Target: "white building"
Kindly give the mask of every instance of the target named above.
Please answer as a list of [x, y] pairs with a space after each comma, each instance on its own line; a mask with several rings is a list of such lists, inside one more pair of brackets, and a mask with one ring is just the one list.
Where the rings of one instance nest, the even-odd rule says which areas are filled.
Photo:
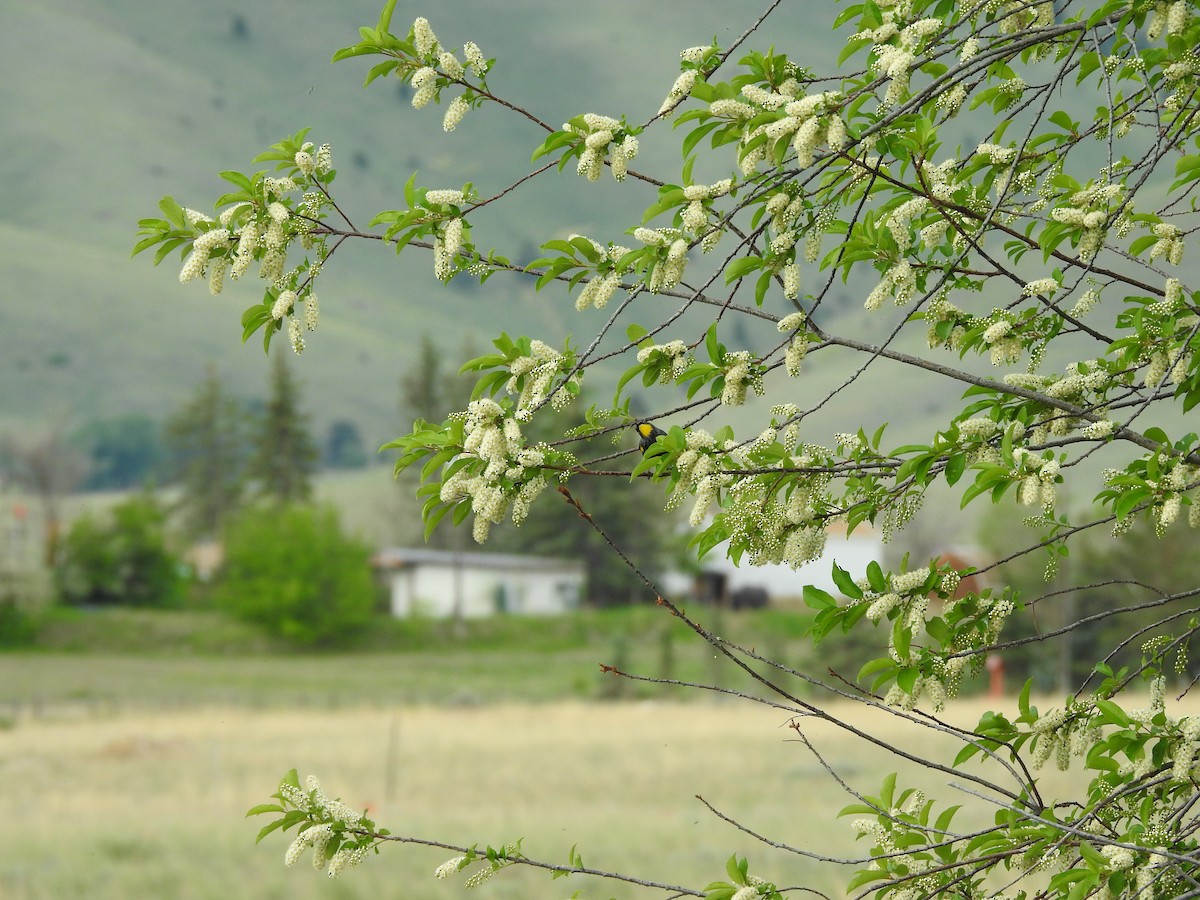
[[382, 572], [390, 589], [391, 611], [397, 617], [421, 616], [447, 618], [459, 613], [464, 617], [474, 618], [500, 614], [537, 615], [555, 614], [578, 608], [583, 594], [584, 566], [580, 561], [520, 555], [401, 548], [382, 551], [375, 559], [376, 568]]
[[[831, 575], [834, 562], [857, 579], [863, 577], [869, 562], [883, 558], [884, 547], [881, 535], [863, 523], [849, 536], [842, 525], [829, 526], [824, 552], [819, 558], [794, 569], [784, 564], [753, 566], [745, 562], [737, 566], [724, 555], [725, 545], [718, 546], [700, 561], [707, 599], [724, 601], [741, 591], [765, 591], [765, 597], [772, 601], [801, 598], [805, 585], [812, 585], [836, 596], [841, 595]], [[699, 582], [691, 576], [675, 573], [667, 577], [665, 587], [677, 596], [695, 593]]]

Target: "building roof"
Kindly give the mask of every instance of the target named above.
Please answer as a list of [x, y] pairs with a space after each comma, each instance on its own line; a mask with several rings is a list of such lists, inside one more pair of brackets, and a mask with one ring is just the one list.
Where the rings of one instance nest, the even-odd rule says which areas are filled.
[[444, 566], [457, 565], [466, 568], [484, 568], [488, 569], [568, 573], [583, 576], [584, 564], [579, 560], [518, 554], [486, 553], [471, 551], [448, 551], [423, 548], [390, 548], [379, 552], [371, 561], [376, 568], [391, 570], [433, 565]]

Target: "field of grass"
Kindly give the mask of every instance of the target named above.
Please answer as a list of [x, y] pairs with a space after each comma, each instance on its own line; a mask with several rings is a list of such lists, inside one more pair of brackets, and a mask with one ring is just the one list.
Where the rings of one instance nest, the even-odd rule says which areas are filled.
[[[0, 654], [0, 712], [15, 716], [28, 709], [72, 706], [82, 710], [179, 708], [217, 704], [257, 708], [335, 708], [416, 703], [467, 705], [509, 701], [680, 697], [682, 688], [629, 682], [601, 672], [601, 663], [651, 676], [696, 681], [720, 680], [729, 687], [752, 689], [752, 680], [743, 673], [717, 672], [712, 649], [661, 608], [652, 606], [605, 610], [583, 610], [567, 616], [470, 620], [459, 629], [448, 621], [379, 619], [354, 647], [335, 653], [302, 653], [269, 638], [255, 628], [214, 612], [117, 609], [89, 611], [57, 609], [43, 622], [35, 651]], [[763, 649], [778, 659], [801, 666], [812, 657], [811, 642], [802, 635], [807, 617], [794, 611], [772, 610], [705, 617], [725, 638]]]
[[[42, 649], [0, 655], [0, 897], [37, 900], [65, 898], [355, 898], [460, 896], [462, 883], [435, 881], [431, 870], [454, 853], [409, 845], [393, 846], [334, 883], [305, 864], [291, 871], [281, 864], [290, 836], [273, 835], [254, 847], [259, 822], [242, 817], [248, 807], [266, 800], [289, 767], [320, 777], [329, 794], [363, 808], [396, 834], [462, 844], [504, 844], [522, 837], [529, 856], [562, 863], [576, 843], [587, 865], [695, 887], [723, 877], [723, 861], [733, 852], [749, 856], [755, 873], [841, 897], [848, 872], [770, 849], [707, 811], [697, 794], [754, 831], [815, 853], [843, 856], [865, 851], [836, 811], [852, 801], [790, 730], [788, 714], [750, 701], [660, 685], [632, 684], [601, 673], [598, 663], [749, 689], [750, 681], [656, 607], [540, 619], [500, 619], [469, 623], [463, 634], [440, 622], [388, 622], [359, 652], [292, 653], [210, 613], [119, 610], [59, 617], [48, 622]], [[828, 725], [801, 719], [804, 733], [856, 791], [875, 792], [888, 771], [946, 804], [967, 801], [943, 774], [915, 768]], [[719, 632], [816, 673], [826, 666], [801, 637], [802, 616], [780, 610], [718, 618]], [[476, 892], [482, 898], [562, 897], [579, 887], [587, 898], [650, 896], [623, 885], [576, 879], [551, 883], [545, 873], [513, 869], [503, 872]], [[881, 713], [831, 703], [831, 710], [888, 741], [913, 745], [949, 761], [956, 747]], [[985, 704], [964, 699], [946, 714], [963, 725], [975, 722]], [[1082, 774], [1042, 772], [1039, 784], [1049, 794]], [[987, 806], [962, 815], [956, 825], [984, 824], [993, 813]]]
[[[21, 718], [0, 735], [0, 776], [6, 785], [0, 822], [0, 896], [29, 900], [48, 898], [382, 897], [441, 898], [461, 895], [461, 881], [435, 882], [431, 871], [452, 852], [394, 845], [334, 883], [304, 863], [289, 871], [281, 863], [289, 838], [273, 835], [255, 848], [254, 836], [261, 823], [242, 818], [247, 807], [266, 800], [279, 776], [291, 766], [319, 776], [327, 791], [372, 814], [395, 833], [457, 843], [499, 844], [522, 838], [527, 855], [561, 863], [576, 843], [587, 865], [698, 887], [723, 876], [723, 861], [733, 852], [749, 855], [754, 871], [779, 882], [842, 895], [847, 873], [769, 849], [715, 817], [695, 798], [697, 794], [753, 830], [816, 853], [855, 853], [849, 821], [833, 818], [850, 801], [788, 728], [786, 714], [750, 703], [598, 703], [563, 702], [451, 708], [391, 703], [378, 708], [263, 710], [219, 706], [175, 712], [119, 711], [82, 717]], [[825, 726], [805, 725], [805, 734], [856, 788], [873, 791], [898, 762]], [[581, 887], [584, 897], [637, 897], [631, 888], [576, 879], [552, 883], [544, 873], [508, 869], [476, 892], [481, 898], [559, 897]], [[951, 803], [964, 800], [937, 772], [909, 771], [901, 779]], [[904, 729], [888, 717], [859, 712], [850, 717], [893, 741], [905, 739]], [[951, 714], [972, 721], [981, 707], [963, 704]], [[1072, 775], [1044, 777], [1043, 788]], [[86, 669], [86, 656], [69, 662]]]

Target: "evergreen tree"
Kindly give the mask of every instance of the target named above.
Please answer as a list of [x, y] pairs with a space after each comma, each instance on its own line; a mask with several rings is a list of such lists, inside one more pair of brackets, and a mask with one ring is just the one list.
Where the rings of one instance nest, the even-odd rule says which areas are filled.
[[330, 424], [326, 438], [323, 459], [324, 466], [337, 469], [363, 468], [368, 461], [361, 433], [354, 422], [340, 418]]
[[283, 352], [275, 352], [272, 371], [270, 395], [262, 411], [261, 419], [254, 427], [254, 454], [250, 463], [249, 474], [260, 494], [288, 503], [310, 500], [312, 493], [312, 479], [318, 459], [318, 451], [308, 429], [308, 416], [299, 409], [298, 388]]
[[[464, 408], [471, 396], [472, 380], [456, 372], [446, 372], [442, 365], [443, 353], [427, 333], [420, 338], [414, 363], [400, 377], [400, 398], [401, 428], [409, 429], [416, 418], [431, 422], [441, 422], [449, 412]], [[465, 345], [458, 356], [469, 359], [475, 353]]]
[[184, 512], [186, 530], [195, 537], [217, 536], [243, 501], [247, 452], [245, 413], [238, 401], [227, 393], [214, 366], [209, 365], [205, 378], [192, 398], [167, 424], [166, 440], [172, 456], [175, 476], [182, 490], [181, 506]]
[[93, 490], [132, 488], [156, 477], [163, 463], [164, 455], [159, 423], [143, 415], [135, 414], [91, 421], [77, 431], [73, 439], [76, 444], [85, 448], [89, 456], [90, 470], [83, 488]]

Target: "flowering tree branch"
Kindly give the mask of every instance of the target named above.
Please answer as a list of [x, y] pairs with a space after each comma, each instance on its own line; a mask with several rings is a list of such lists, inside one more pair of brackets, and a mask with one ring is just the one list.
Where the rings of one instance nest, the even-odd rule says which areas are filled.
[[[1036, 536], [994, 563], [963, 567], [938, 557], [852, 572], [832, 565], [836, 593], [802, 584], [815, 644], [862, 639], [874, 648], [856, 674], [803, 672], [721, 638], [638, 572], [664, 609], [710, 646], [753, 691], [607, 669], [615, 676], [716, 692], [780, 709], [826, 773], [850, 795], [854, 832], [870, 851], [836, 860], [798, 851], [708, 808], [773, 851], [855, 866], [850, 895], [984, 897], [1013, 887], [1024, 897], [1181, 896], [1200, 891], [1200, 718], [1168, 707], [1165, 686], [1200, 627], [1195, 585], [1170, 583], [1168, 576], [1089, 579], [1029, 596], [996, 578], [1013, 562], [1046, 553], [1051, 576], [1069, 549], [1110, 527], [1116, 540], [1144, 521], [1158, 534], [1200, 523], [1200, 440], [1185, 416], [1200, 402], [1200, 299], [1184, 261], [1200, 229], [1195, 200], [1200, 178], [1200, 21], [1194, 0], [905, 0], [845, 5], [834, 25], [846, 43], [837, 72], [813, 73], [778, 51], [749, 50], [788, 9], [776, 0], [728, 46], [687, 47], [658, 111], [646, 119], [581, 111], [559, 127], [487, 86], [494, 64], [472, 40], [453, 51], [423, 17], [394, 33], [390, 0], [376, 25], [334, 59], [370, 59], [368, 78], [399, 77], [417, 109], [443, 104], [442, 130], [453, 133], [472, 109], [494, 103], [531, 127], [531, 171], [503, 185], [436, 187], [408, 179], [401, 208], [377, 212], [364, 230], [334, 199], [332, 149], [296, 133], [257, 158], [274, 171], [221, 173], [233, 186], [211, 217], [164, 198], [161, 218], [143, 219], [136, 251], [181, 252], [181, 282], [205, 279], [214, 294], [257, 267], [264, 296], [243, 313], [244, 336], [286, 332], [296, 353], [317, 324], [316, 276], [345, 240], [379, 240], [399, 252], [428, 252], [439, 281], [510, 273], [571, 296], [587, 337], [582, 348], [544, 336], [501, 334], [492, 351], [463, 365], [477, 380], [471, 404], [395, 440], [398, 470], [419, 466], [425, 527], [469, 521], [479, 543], [506, 517], [519, 525], [551, 484], [626, 565], [633, 564], [567, 486], [578, 477], [649, 477], [663, 488], [668, 509], [689, 503], [695, 554], [722, 552], [737, 564], [801, 566], [822, 556], [830, 523], [900, 536], [935, 484], [973, 501], [1022, 505]], [[724, 880], [698, 889], [528, 860], [517, 845], [484, 851], [385, 834], [289, 776], [270, 808], [274, 828], [300, 827], [299, 847], [342, 869], [391, 840], [430, 843], [461, 854], [438, 874], [476, 867], [471, 879], [516, 863], [614, 878], [651, 889], [728, 900], [801, 892], [749, 874], [747, 861], [731, 858]], [[1129, 623], [1126, 634], [1095, 650], [1095, 667], [1061, 705], [1039, 710], [1027, 682], [1013, 714], [995, 708], [967, 729], [937, 715], [988, 655], [1057, 641], [1111, 619]], [[588, 236], [549, 226], [538, 259], [516, 261], [480, 242], [489, 215], [537, 178], [570, 193], [609, 172], [637, 205], [621, 234]], [[950, 777], [996, 821], [989, 828], [953, 828], [956, 809], [886, 776], [876, 794], [855, 786], [812, 746], [799, 723], [825, 721], [862, 743]], [[931, 428], [894, 417], [920, 436], [903, 444], [885, 442], [885, 422], [857, 422], [849, 391], [893, 389], [897, 372], [963, 391], [962, 402]], [[888, 739], [839, 710], [878, 709], [957, 744], [954, 759]], [[636, 447], [580, 461], [578, 443], [644, 421], [630, 410], [633, 394], [649, 398], [660, 428]], [[526, 428], [548, 410], [572, 410], [593, 383], [611, 390], [611, 401], [574, 411], [576, 426], [552, 441], [529, 442]], [[634, 170], [642, 140], [660, 140], [670, 119], [684, 160], [678, 173]], [[1033, 773], [1049, 761], [1085, 769], [1086, 787], [1055, 798]], [[1100, 605], [1044, 629], [1033, 614], [1069, 592]], [[1059, 497], [1065, 483], [1092, 495], [1094, 508], [1067, 515]], [[829, 709], [790, 688], [793, 678], [841, 704]], [[1104, 607], [1109, 590], [1120, 584], [1145, 593]], [[830, 370], [833, 386], [816, 391], [806, 372]], [[845, 423], [832, 435], [819, 432], [818, 412]], [[628, 471], [606, 466], [629, 455]]]

